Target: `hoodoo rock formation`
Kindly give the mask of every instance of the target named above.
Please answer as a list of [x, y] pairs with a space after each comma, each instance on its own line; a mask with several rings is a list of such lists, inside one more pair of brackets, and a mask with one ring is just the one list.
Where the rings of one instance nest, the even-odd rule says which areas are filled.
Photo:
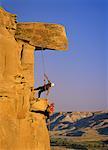
[[34, 86], [34, 50], [46, 49], [63, 50], [67, 50], [67, 40], [64, 27], [60, 25], [55, 24], [39, 23], [16, 23], [16, 15], [11, 14], [0, 8], [0, 150], [50, 150], [50, 143], [49, 134], [46, 125], [46, 117], [42, 114], [30, 112], [32, 109], [45, 111], [49, 101], [45, 99], [40, 99], [38, 102], [33, 90]]

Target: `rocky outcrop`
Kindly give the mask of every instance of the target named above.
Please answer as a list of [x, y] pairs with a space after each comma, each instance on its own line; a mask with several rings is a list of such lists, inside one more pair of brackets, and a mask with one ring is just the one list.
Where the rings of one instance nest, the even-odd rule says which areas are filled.
[[61, 25], [56, 24], [40, 23], [18, 23], [17, 26], [15, 37], [17, 39], [23, 40], [27, 42], [31, 45], [36, 47], [36, 49], [42, 49], [40, 48], [47, 49], [51, 49], [62, 50], [66, 50], [68, 46], [65, 30], [65, 28]]
[[93, 115], [93, 113], [91, 112], [72, 112], [71, 118], [72, 122], [74, 122], [83, 118], [89, 117]]
[[[34, 83], [34, 51], [39, 45], [35, 43], [35, 37], [31, 38], [32, 33], [33, 35], [34, 27], [31, 32], [28, 26], [23, 26], [23, 32], [22, 29], [19, 33], [19, 27], [22, 28], [22, 25], [16, 23], [16, 16], [9, 13], [0, 8], [0, 150], [50, 150], [50, 143], [48, 131], [46, 125], [46, 117], [42, 114], [37, 114], [30, 111], [32, 109], [40, 110], [45, 111], [48, 105], [48, 101], [45, 99], [40, 99], [37, 103], [37, 99], [35, 97], [35, 93], [33, 89]], [[35, 36], [40, 37], [40, 32], [35, 32]], [[54, 48], [53, 45], [56, 43], [52, 43], [52, 47], [50, 46], [51, 49], [55, 49], [59, 47]], [[62, 39], [60, 44], [58, 41], [58, 45], [60, 45], [63, 49], [62, 43]], [[43, 37], [43, 42], [45, 43], [46, 38]], [[30, 33], [30, 37], [27, 39], [28, 33]], [[48, 43], [42, 47], [48, 47]], [[33, 24], [29, 24], [31, 29]], [[45, 35], [42, 33], [41, 37]], [[38, 24], [38, 28], [39, 26], [41, 24]], [[25, 33], [27, 29], [27, 34]], [[52, 24], [51, 27], [52, 29]]]

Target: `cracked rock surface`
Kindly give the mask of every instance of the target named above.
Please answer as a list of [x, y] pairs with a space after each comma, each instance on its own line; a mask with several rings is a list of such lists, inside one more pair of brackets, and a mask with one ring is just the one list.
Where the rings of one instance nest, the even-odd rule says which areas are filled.
[[[34, 50], [41, 48], [41, 42], [45, 44], [42, 45], [43, 48], [56, 49], [60, 48], [62, 50], [63, 48], [66, 49], [67, 41], [65, 33], [63, 28], [58, 25], [47, 25], [40, 23], [34, 23], [24, 24], [16, 22], [16, 15], [11, 14], [0, 8], [0, 150], [50, 150], [50, 143], [49, 134], [46, 125], [46, 117], [42, 114], [38, 114], [30, 112], [32, 105], [31, 101], [35, 100], [35, 95], [36, 95], [32, 89], [34, 88]], [[40, 110], [45, 111], [48, 105], [48, 101], [45, 99], [41, 99], [36, 105], [35, 109], [39, 109]], [[64, 35], [63, 40], [56, 42], [56, 38], [62, 37], [60, 36]], [[59, 35], [55, 35], [54, 27], [60, 30], [56, 33]], [[55, 43], [48, 44], [51, 39]], [[39, 36], [42, 39], [37, 40]], [[52, 32], [54, 37], [51, 36]], [[48, 34], [49, 38], [46, 37]], [[39, 30], [36, 28], [40, 28]], [[33, 103], [33, 107], [35, 106]], [[41, 32], [38, 31], [41, 30]]]

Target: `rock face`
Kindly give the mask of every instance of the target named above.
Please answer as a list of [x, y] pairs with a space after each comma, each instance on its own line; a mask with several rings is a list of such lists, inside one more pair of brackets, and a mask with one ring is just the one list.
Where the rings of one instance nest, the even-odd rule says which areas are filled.
[[[46, 125], [46, 117], [42, 114], [37, 113], [37, 114], [30, 111], [32, 109], [45, 111], [48, 105], [48, 101], [45, 99], [40, 99], [38, 103], [35, 97], [35, 93], [33, 89], [34, 83], [34, 51], [39, 45], [35, 43], [35, 38], [31, 39], [31, 30], [30, 32], [30, 36], [27, 40], [27, 38], [29, 31], [29, 27], [23, 27], [24, 30], [27, 30], [27, 34], [24, 34], [21, 29], [21, 36], [18, 37], [18, 30], [20, 25], [16, 23], [16, 16], [9, 13], [0, 8], [0, 150], [50, 150], [50, 143], [48, 131]], [[36, 32], [36, 37], [40, 36], [40, 33]], [[49, 46], [43, 45], [44, 49]], [[54, 49], [53, 44], [52, 45], [51, 49]], [[43, 38], [44, 43], [45, 38]], [[61, 45], [62, 49], [64, 47]], [[34, 27], [32, 31], [33, 33]]]
[[66, 50], [68, 46], [65, 30], [65, 28], [61, 25], [56, 24], [40, 23], [18, 23], [17, 26], [15, 37], [17, 39], [25, 40], [25, 41], [34, 46], [38, 49], [40, 48], [47, 49], [65, 50]]

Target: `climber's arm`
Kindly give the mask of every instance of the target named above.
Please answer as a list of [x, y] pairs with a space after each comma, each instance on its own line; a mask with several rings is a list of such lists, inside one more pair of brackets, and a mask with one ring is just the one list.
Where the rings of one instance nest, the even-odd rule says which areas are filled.
[[50, 83], [52, 82], [49, 80], [47, 75], [45, 73], [44, 76], [47, 80], [49, 84]]

